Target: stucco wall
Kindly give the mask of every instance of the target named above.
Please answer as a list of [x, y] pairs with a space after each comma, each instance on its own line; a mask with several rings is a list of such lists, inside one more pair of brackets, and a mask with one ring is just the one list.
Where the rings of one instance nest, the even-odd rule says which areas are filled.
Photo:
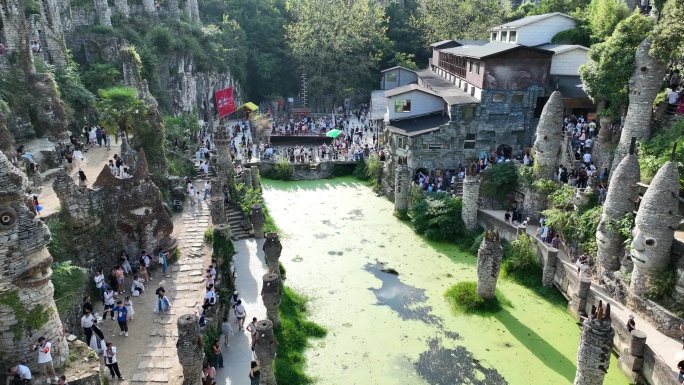
[[[403, 94], [390, 97], [387, 99], [388, 107], [388, 115], [390, 120], [411, 118], [409, 117], [419, 116], [442, 111], [445, 109], [445, 105], [444, 100], [436, 96], [419, 91], [410, 91]], [[395, 112], [395, 100], [411, 100], [411, 108], [410, 112]]]
[[553, 55], [550, 73], [556, 75], [563, 75], [578, 76], [578, 71], [580, 66], [588, 61], [588, 51], [582, 48], [576, 48], [565, 52]]
[[517, 28], [518, 34], [517, 40], [518, 44], [523, 45], [533, 46], [546, 43], [550, 43], [552, 38], [559, 32], [576, 27], [576, 21], [560, 15], [556, 15], [537, 22], [522, 26]]
[[[413, 83], [417, 82], [417, 76], [414, 72], [405, 70], [401, 68], [397, 68], [383, 73], [383, 77], [381, 83], [381, 89], [387, 90], [399, 87]], [[392, 75], [396, 75], [396, 81], [391, 82], [388, 78]]]

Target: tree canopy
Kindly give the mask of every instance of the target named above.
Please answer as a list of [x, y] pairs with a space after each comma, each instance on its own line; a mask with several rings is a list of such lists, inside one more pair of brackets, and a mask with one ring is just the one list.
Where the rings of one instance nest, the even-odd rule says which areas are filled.
[[96, 105], [99, 116], [100, 122], [107, 132], [114, 136], [120, 128], [125, 133], [135, 133], [136, 128], [147, 124], [145, 117], [147, 106], [144, 101], [138, 97], [138, 92], [135, 88], [129, 87], [114, 87], [112, 88], [99, 90], [100, 99]]
[[455, 2], [450, 0], [421, 0], [417, 13], [412, 19], [412, 25], [422, 33], [424, 44], [428, 44], [447, 39], [488, 39], [488, 32], [490, 28], [499, 24], [503, 21], [507, 10], [500, 0], [471, 0]]

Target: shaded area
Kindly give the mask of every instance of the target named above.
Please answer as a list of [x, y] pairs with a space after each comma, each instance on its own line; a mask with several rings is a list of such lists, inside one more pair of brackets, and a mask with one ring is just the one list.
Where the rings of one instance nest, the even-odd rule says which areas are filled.
[[442, 319], [431, 314], [432, 307], [428, 306], [418, 306], [429, 299], [425, 294], [425, 290], [410, 286], [400, 281], [397, 275], [382, 272], [375, 264], [369, 263], [365, 265], [364, 269], [372, 274], [377, 278], [382, 281], [382, 285], [379, 289], [369, 288], [376, 296], [378, 306], [387, 306], [397, 313], [402, 320], [417, 320], [442, 327]]
[[[510, 334], [514, 337], [529, 351], [547, 367], [554, 371], [565, 378], [571, 383], [575, 380], [576, 365], [568, 359], [551, 345], [531, 329], [522, 323], [507, 311], [503, 310], [495, 314], [493, 317], [503, 324], [508, 330]], [[539, 322], [544, 322], [541, 318]]]
[[458, 346], [454, 349], [448, 349], [443, 347], [440, 339], [429, 339], [429, 349], [421, 354], [414, 366], [419, 375], [432, 385], [448, 385], [461, 384], [484, 385], [503, 385], [508, 383], [502, 375], [495, 369], [491, 369], [483, 367], [478, 360], [474, 359], [472, 354], [463, 346]]

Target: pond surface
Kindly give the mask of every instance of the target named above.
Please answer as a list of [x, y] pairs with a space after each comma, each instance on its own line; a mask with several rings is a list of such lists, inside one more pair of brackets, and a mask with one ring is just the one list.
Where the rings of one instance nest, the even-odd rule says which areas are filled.
[[[428, 241], [415, 234], [410, 226], [393, 217], [393, 204], [383, 197], [378, 197], [365, 185], [352, 178], [338, 178], [333, 180], [288, 182], [264, 181], [264, 198], [271, 214], [282, 231], [283, 250], [281, 260], [287, 270], [287, 285], [310, 298], [310, 319], [328, 329], [328, 337], [314, 341], [307, 353], [307, 373], [323, 385], [410, 384], [451, 385], [460, 384], [573, 384], [580, 329], [563, 307], [554, 306], [522, 286], [500, 279], [498, 287], [513, 305], [489, 317], [454, 315], [444, 297], [445, 290], [458, 281], [476, 281], [476, 257], [460, 251], [456, 246]], [[619, 371], [614, 357], [604, 384], [625, 385], [630, 383]], [[399, 276], [380, 271], [384, 267], [395, 269]]]

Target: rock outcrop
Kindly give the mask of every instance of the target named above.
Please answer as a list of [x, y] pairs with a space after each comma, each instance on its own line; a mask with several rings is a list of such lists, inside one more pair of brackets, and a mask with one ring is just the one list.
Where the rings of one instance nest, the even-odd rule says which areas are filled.
[[561, 94], [558, 90], [551, 94], [549, 99], [543, 108], [537, 129], [534, 145], [535, 152], [534, 159], [534, 172], [537, 179], [556, 180], [555, 175], [558, 168], [560, 156], [560, 146], [561, 142], [564, 108]]
[[501, 266], [503, 251], [499, 237], [499, 233], [492, 230], [486, 230], [480, 246], [478, 250], [477, 263], [477, 274], [478, 278], [477, 285], [477, 293], [483, 298], [490, 299], [495, 297], [496, 287]]

